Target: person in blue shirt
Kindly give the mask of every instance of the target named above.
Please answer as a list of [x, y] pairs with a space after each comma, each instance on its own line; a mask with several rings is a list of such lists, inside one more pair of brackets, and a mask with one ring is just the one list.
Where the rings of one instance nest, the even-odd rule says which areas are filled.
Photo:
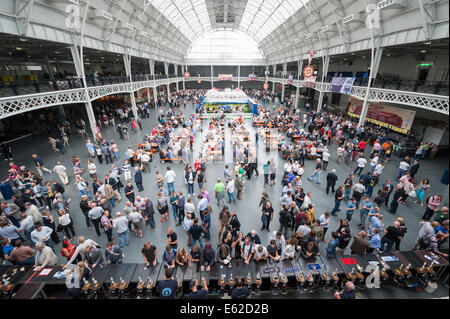
[[357, 209], [356, 200], [355, 198], [351, 198], [351, 199], [347, 204], [346, 215], [347, 220], [350, 222], [352, 218], [352, 216], [356, 209]]
[[270, 168], [270, 162], [269, 160], [266, 164], [265, 163], [263, 167], [264, 177], [264, 185], [268, 185], [269, 180]]
[[176, 293], [178, 288], [178, 284], [176, 280], [172, 279], [172, 270], [168, 268], [165, 272], [165, 280], [161, 281], [158, 286], [158, 291], [162, 299], [175, 299], [176, 297]]
[[366, 219], [369, 213], [373, 206], [374, 205], [370, 202], [370, 198], [369, 196], [365, 196], [364, 199], [361, 204], [360, 209], [360, 224], [358, 224], [359, 227], [360, 225], [362, 229], [365, 229]]
[[331, 235], [332, 240], [329, 241], [327, 246], [326, 249], [327, 253], [327, 257], [336, 257], [336, 247], [337, 247], [339, 243], [338, 234], [337, 232], [332, 232]]
[[189, 287], [191, 290], [191, 292], [187, 295], [187, 299], [205, 299], [208, 293], [208, 289], [206, 280], [203, 276], [202, 278], [202, 281], [203, 289], [197, 289], [198, 284], [198, 280], [194, 280], [189, 283]]
[[204, 210], [203, 211], [203, 222], [204, 236], [205, 240], [209, 241], [210, 239], [210, 230], [211, 220], [211, 216], [207, 208]]
[[383, 228], [383, 225], [381, 221], [383, 217], [383, 215], [379, 213], [380, 210], [378, 206], [370, 211], [368, 215], [369, 223], [369, 234], [371, 234], [371, 229], [373, 228], [377, 228], [379, 233], [380, 232], [381, 232]]
[[343, 290], [340, 291], [335, 293], [334, 296], [336, 299], [355, 299], [355, 290], [354, 292], [355, 287], [352, 281], [347, 281]]
[[290, 183], [295, 179], [295, 175], [291, 172], [289, 172], [288, 177], [288, 182]]
[[381, 247], [381, 239], [380, 237], [378, 228], [374, 227], [373, 228], [369, 230], [371, 234], [368, 241], [370, 246], [370, 248], [368, 248], [366, 252], [370, 254], [371, 253], [376, 249], [380, 249]]
[[250, 298], [251, 294], [250, 290], [245, 286], [244, 287], [242, 278], [240, 278], [237, 283], [237, 284], [236, 288], [233, 289], [231, 297], [233, 299], [243, 299]]
[[10, 256], [11, 252], [14, 248], [11, 244], [11, 240], [7, 238], [4, 239], [3, 238], [1, 242], [2, 246], [3, 258], [6, 260], [8, 260], [9, 256]]

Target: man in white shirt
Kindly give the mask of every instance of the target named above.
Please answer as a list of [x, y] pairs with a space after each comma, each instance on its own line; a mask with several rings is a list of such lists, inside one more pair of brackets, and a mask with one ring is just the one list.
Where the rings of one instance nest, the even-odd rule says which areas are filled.
[[97, 178], [96, 169], [96, 165], [90, 160], [88, 160], [88, 168], [89, 174], [92, 179], [96, 179]]
[[327, 149], [325, 149], [322, 154], [323, 170], [327, 171], [326, 170], [328, 165], [329, 160], [331, 156]]
[[125, 245], [129, 246], [128, 231], [128, 218], [124, 216], [122, 216], [121, 212], [116, 212], [116, 217], [113, 221], [113, 226], [117, 231], [119, 239], [119, 246], [124, 249], [124, 239], [125, 241]]
[[339, 146], [337, 149], [337, 153], [338, 157], [337, 161], [339, 164], [342, 159], [343, 159], [345, 150], [342, 146]]
[[410, 166], [408, 162], [409, 161], [409, 157], [405, 157], [405, 159], [400, 162], [398, 171], [397, 176], [397, 180], [401, 177], [405, 175], [408, 170], [409, 170]]
[[360, 176], [362, 171], [364, 168], [367, 162], [367, 161], [363, 156], [359, 156], [361, 157], [357, 159], [357, 167], [354, 171], [354, 173], [355, 175], [357, 171], [358, 172], [358, 176]]
[[30, 236], [32, 241], [35, 245], [40, 242], [43, 242], [48, 246], [53, 249], [54, 248], [54, 244], [50, 236], [53, 231], [52, 229], [46, 226], [44, 226], [40, 223], [37, 223], [34, 225], [35, 229], [31, 232]]
[[380, 176], [384, 168], [384, 164], [382, 161], [380, 162], [376, 165], [375, 170], [376, 171], [378, 176]]
[[226, 188], [228, 196], [229, 202], [230, 203], [234, 203], [236, 202], [236, 198], [234, 194], [234, 187], [235, 189], [234, 180], [230, 177], [228, 177], [227, 182]]
[[378, 153], [375, 153], [372, 159], [370, 159], [370, 170], [372, 176], [374, 172], [379, 160]]
[[268, 256], [267, 248], [259, 244], [255, 244], [253, 248], [253, 254], [254, 252], [253, 258], [255, 262], [265, 261]]
[[329, 226], [330, 213], [327, 211], [319, 217], [320, 224], [322, 227], [324, 231], [324, 238]]
[[176, 173], [169, 167], [167, 167], [167, 171], [164, 177], [168, 185], [168, 189], [169, 195], [173, 195], [171, 194], [175, 191], [174, 186], [174, 180], [176, 176]]
[[189, 231], [189, 230], [193, 224], [193, 222], [192, 215], [189, 213], [187, 213], [183, 220], [183, 229], [184, 229], [186, 233], [188, 238], [187, 242], [187, 246], [189, 246], [189, 248], [192, 244], [192, 235]]
[[306, 209], [310, 206], [308, 205], [311, 204], [314, 206], [314, 204], [312, 204], [312, 193], [308, 192], [305, 197], [304, 200], [304, 201], [301, 206], [300, 209]]
[[145, 172], [150, 173], [150, 155], [149, 157], [148, 153], [144, 152], [141, 158], [142, 164], [143, 162]]
[[57, 164], [53, 169], [58, 175], [60, 178], [63, 184], [66, 185], [69, 183], [68, 178], [66, 171], [65, 165], [64, 167], [61, 163], [62, 162], [57, 162]]
[[136, 209], [129, 214], [129, 220], [133, 223], [134, 227], [134, 232], [137, 237], [139, 233], [139, 237], [142, 238], [143, 236], [142, 227], [144, 218], [143, 220], [143, 217], [141, 213], [139, 213]]
[[30, 242], [32, 242], [31, 233], [34, 229], [33, 215], [27, 215], [26, 213], [22, 213], [21, 216], [20, 227], [18, 228], [24, 231], [24, 234]]

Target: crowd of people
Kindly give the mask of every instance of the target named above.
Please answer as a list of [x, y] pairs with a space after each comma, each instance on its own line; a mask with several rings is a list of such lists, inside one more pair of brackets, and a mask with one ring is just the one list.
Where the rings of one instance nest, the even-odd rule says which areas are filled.
[[[315, 257], [319, 254], [321, 245], [329, 258], [346, 253], [361, 254], [398, 250], [407, 231], [407, 220], [399, 216], [390, 226], [383, 223], [383, 204], [392, 215], [412, 197], [415, 203], [425, 208], [414, 248], [428, 249], [447, 257], [441, 247], [448, 237], [448, 208], [442, 205], [442, 195], [432, 191], [429, 179], [415, 180], [424, 153], [434, 149], [421, 144], [413, 159], [403, 156], [395, 176], [381, 176], [392, 155], [394, 146], [387, 132], [376, 126], [359, 127], [353, 120], [340, 114], [292, 111], [288, 106], [275, 111], [261, 105], [254, 119], [264, 123], [264, 128], [257, 130], [254, 145], [249, 142], [249, 133], [239, 118], [231, 122], [229, 128], [235, 138], [232, 142], [234, 163], [224, 164], [223, 178], [219, 177], [212, 188], [205, 185], [207, 171], [206, 158], [209, 152], [224, 152], [225, 119], [212, 118], [199, 154], [193, 154], [194, 135], [201, 129], [199, 114], [186, 115], [186, 101], [197, 104], [202, 91], [189, 90], [176, 93], [159, 101], [158, 123], [136, 148], [130, 145], [123, 156], [114, 140], [106, 140], [99, 134], [93, 139], [87, 137], [85, 145], [90, 158], [84, 165], [76, 154], [72, 156], [74, 183], [79, 193], [79, 199], [66, 198], [64, 194], [70, 179], [68, 169], [59, 162], [51, 169], [45, 166], [43, 159], [37, 154], [32, 154], [36, 172], [24, 165], [18, 166], [14, 163], [10, 146], [3, 143], [2, 148], [10, 167], [6, 181], [16, 187], [11, 201], [1, 203], [0, 231], [2, 258], [8, 262], [21, 265], [28, 264], [41, 268], [58, 263], [55, 245], [62, 242], [60, 253], [67, 261], [64, 267], [75, 265], [82, 269], [81, 278], [106, 262], [112, 264], [124, 262], [124, 253], [133, 233], [136, 238], [144, 238], [147, 231], [157, 232], [156, 210], [161, 224], [168, 223], [173, 217], [174, 225], [166, 231], [166, 247], [158, 247], [146, 241], [141, 251], [143, 262], [149, 267], [161, 261], [166, 268], [166, 280], [160, 283], [159, 290], [166, 289], [162, 297], [175, 297], [175, 289], [171, 270], [177, 266], [185, 266], [207, 271], [216, 263], [232, 268], [231, 259], [241, 259], [247, 264], [254, 261]], [[95, 109], [100, 133], [108, 125], [115, 126], [120, 139], [128, 139], [128, 130], [142, 129], [142, 120], [150, 116], [152, 105], [139, 104], [139, 117], [135, 119], [128, 104]], [[258, 167], [263, 172], [265, 189], [255, 213], [261, 221], [261, 231], [270, 232], [270, 241], [263, 243], [256, 229], [257, 222], [251, 225], [241, 225], [238, 213], [231, 207], [242, 199], [246, 181], [259, 174]], [[279, 144], [280, 155], [286, 160], [281, 176], [276, 177], [277, 168], [273, 159], [259, 165], [254, 153], [266, 128], [275, 129], [284, 136]], [[324, 193], [334, 192], [334, 203], [328, 211], [316, 212], [314, 202], [322, 195], [307, 190], [312, 182], [322, 183], [322, 176], [326, 182]], [[94, 227], [97, 236], [106, 236], [108, 243], [104, 249], [95, 241], [80, 235], [81, 225], [75, 225], [71, 217], [79, 211], [84, 215], [87, 228]], [[185, 172], [179, 177], [168, 164], [152, 173], [148, 164], [157, 151], [162, 162], [172, 163], [175, 157], [182, 157]], [[60, 127], [62, 148], [48, 138], [55, 152], [63, 156], [72, 128], [70, 121], [63, 121]], [[330, 161], [356, 168], [341, 184], [335, 170], [326, 171]], [[197, 290], [198, 283], [192, 283], [189, 298], [205, 298], [207, 286]], [[273, 95], [255, 91], [250, 94], [269, 105], [274, 102]], [[239, 282], [233, 297], [249, 297], [249, 291]], [[147, 187], [159, 190], [155, 199], [140, 195]], [[106, 176], [97, 176], [97, 164], [111, 166]], [[86, 136], [85, 122], [80, 119], [75, 123], [79, 134]], [[352, 235], [349, 225], [354, 222], [358, 213], [360, 231]], [[315, 165], [314, 173], [305, 180], [304, 165]], [[328, 231], [330, 219], [339, 216], [338, 228]], [[211, 239], [211, 225], [218, 223], [217, 241]], [[271, 186], [278, 182], [282, 185], [282, 194], [276, 194]], [[345, 298], [353, 288], [349, 286], [335, 297]], [[187, 189], [175, 189], [175, 180], [182, 180]], [[179, 232], [186, 232], [187, 243], [179, 242]], [[125, 207], [119, 212], [115, 207], [126, 197]], [[274, 218], [279, 218], [279, 229], [272, 226]], [[328, 150], [331, 144], [338, 146], [335, 153]], [[218, 211], [217, 220], [213, 220], [213, 209]], [[60, 180], [45, 178], [57, 174]], [[314, 155], [314, 164], [305, 163]], [[145, 173], [149, 176], [144, 184]], [[121, 122], [116, 126], [115, 119]]]

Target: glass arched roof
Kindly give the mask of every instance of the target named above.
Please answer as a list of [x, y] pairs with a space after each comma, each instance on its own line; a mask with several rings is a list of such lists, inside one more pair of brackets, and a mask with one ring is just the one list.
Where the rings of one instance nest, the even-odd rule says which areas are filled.
[[247, 34], [239, 30], [228, 29], [230, 30], [215, 30], [203, 35], [194, 42], [188, 52], [186, 58], [187, 64], [202, 64], [209, 63], [217, 65], [227, 63], [227, 64], [231, 63], [243, 65], [249, 64], [264, 65], [265, 61], [256, 41]]
[[[250, 35], [259, 42], [261, 41], [290, 17], [307, 3], [310, 0], [145, 0], [159, 11], [192, 42], [203, 34], [212, 30], [218, 27], [223, 28], [227, 28], [238, 29]], [[245, 8], [243, 12], [241, 8]]]

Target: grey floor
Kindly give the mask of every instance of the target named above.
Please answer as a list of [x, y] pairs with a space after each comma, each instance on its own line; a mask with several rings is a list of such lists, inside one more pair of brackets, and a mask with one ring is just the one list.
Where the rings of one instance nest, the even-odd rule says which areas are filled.
[[[45, 136], [34, 136], [24, 139], [18, 144], [13, 144], [14, 163], [35, 169], [31, 157], [31, 153], [37, 153], [42, 157], [47, 168], [53, 168], [57, 161], [61, 161], [68, 168], [71, 184], [66, 186], [65, 196], [72, 198], [71, 215], [74, 221], [76, 233], [94, 239], [104, 246], [106, 242], [106, 234], [99, 237], [95, 234], [94, 229], [88, 230], [79, 207], [80, 196], [73, 183], [73, 173], [71, 159], [72, 154], [78, 155], [82, 161], [82, 167], [86, 167], [89, 156], [84, 144], [84, 139], [74, 133], [69, 140], [71, 144], [64, 156], [55, 155]], [[267, 191], [275, 206], [276, 213], [270, 230], [277, 230], [279, 225], [278, 219], [279, 201], [281, 194], [281, 188], [279, 180], [282, 174], [284, 162], [277, 154], [266, 155], [264, 151], [258, 155], [260, 174], [264, 162], [268, 157], [277, 159], [278, 163], [277, 185], [271, 188], [263, 186], [263, 175], [253, 177], [251, 181], [246, 181], [246, 189], [243, 195], [243, 200], [230, 205], [231, 210], [237, 213], [242, 225], [242, 231], [246, 233], [255, 228], [264, 244], [268, 244], [270, 234], [266, 231], [261, 232], [260, 211], [258, 205], [262, 191]], [[124, 263], [142, 262], [140, 251], [144, 242], [148, 240], [157, 246], [160, 256], [166, 244], [165, 239], [166, 232], [168, 227], [173, 227], [179, 236], [180, 246], [186, 247], [186, 237], [182, 226], [176, 226], [171, 213], [168, 222], [162, 225], [159, 221], [159, 215], [155, 214], [156, 230], [152, 231], [146, 230], [143, 238], [136, 238], [134, 234], [130, 234], [130, 245], [124, 249], [125, 257]], [[418, 224], [425, 209], [416, 204], [409, 198], [406, 205], [401, 205], [396, 215], [386, 212], [384, 216], [384, 225], [391, 225], [397, 216], [404, 217], [409, 231], [401, 243], [402, 250], [408, 250], [412, 248], [418, 232]], [[303, 180], [305, 191], [312, 192], [316, 218], [327, 210], [331, 210], [334, 204], [334, 194], [326, 195], [324, 181], [321, 185], [307, 180], [314, 170], [314, 161], [306, 161], [305, 166], [305, 172]], [[415, 180], [429, 178], [431, 183], [431, 193], [436, 194], [449, 192], [440, 182], [442, 174], [448, 166], [448, 158], [437, 158], [433, 160], [423, 160]], [[157, 122], [157, 112], [152, 109], [151, 118], [144, 121], [144, 129], [136, 134], [131, 134], [130, 140], [120, 140], [118, 133], [112, 128], [108, 128], [103, 131], [103, 137], [109, 140], [114, 139], [118, 144], [120, 151], [120, 164], [124, 158], [125, 151], [129, 145], [135, 148], [137, 144], [141, 142], [145, 134], [150, 132]], [[144, 191], [138, 194], [156, 200], [155, 170], [159, 169], [164, 175], [166, 164], [160, 164], [158, 154], [151, 164], [151, 174], [144, 174]], [[339, 178], [338, 183], [342, 183], [346, 177], [355, 167], [356, 163], [337, 165], [335, 158], [336, 145], [329, 146], [332, 158], [328, 167], [328, 171], [336, 167]], [[213, 187], [218, 176], [223, 178], [223, 171], [224, 163], [209, 163], [207, 167], [207, 189], [213, 197]], [[381, 180], [395, 177], [400, 159], [394, 156], [391, 161], [387, 164], [381, 176]], [[177, 175], [175, 189], [187, 193], [187, 188], [184, 183], [182, 164], [169, 164], [175, 171]], [[217, 218], [219, 211], [213, 198], [213, 209], [211, 233], [212, 244], [216, 243], [218, 229]], [[104, 175], [111, 165], [101, 164], [95, 159], [99, 177]], [[359, 217], [357, 216], [350, 223], [351, 233], [358, 232]], [[331, 220], [330, 230], [336, 230], [339, 217], [335, 217]], [[0, 167], [1, 172], [7, 172], [7, 163], [2, 161]], [[247, 123], [253, 137], [254, 130], [249, 119]], [[192, 113], [194, 109], [189, 105], [185, 112]], [[125, 204], [123, 200], [116, 209], [121, 210]], [[199, 133], [196, 137], [197, 144], [202, 138]], [[57, 175], [53, 173], [51, 178], [59, 179]], [[344, 218], [344, 209], [339, 216]], [[46, 173], [44, 181], [50, 178]], [[58, 253], [61, 263], [64, 259]], [[84, 177], [90, 178], [85, 171]], [[321, 180], [325, 180], [324, 173]], [[382, 212], [386, 211], [383, 205]], [[326, 237], [329, 239], [330, 231]], [[195, 197], [194, 203], [198, 202]]]

